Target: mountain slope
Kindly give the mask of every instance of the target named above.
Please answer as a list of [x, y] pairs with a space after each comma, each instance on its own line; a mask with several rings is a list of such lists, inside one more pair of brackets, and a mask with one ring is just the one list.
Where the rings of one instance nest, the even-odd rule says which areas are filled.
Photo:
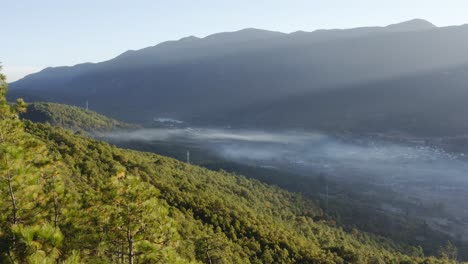
[[219, 123], [226, 123], [231, 122], [248, 127], [254, 124], [260, 127], [269, 128], [296, 129], [316, 129], [331, 132], [380, 133], [399, 133], [423, 136], [451, 136], [467, 134], [468, 129], [467, 106], [466, 101], [468, 97], [468, 65], [409, 76], [347, 86], [331, 90], [319, 92], [309, 92], [281, 99], [254, 104], [248, 106], [229, 113], [223, 113], [214, 118]]
[[[355, 231], [348, 233], [325, 217], [317, 206], [297, 195], [243, 177], [222, 172], [214, 172], [153, 154], [120, 149], [49, 125], [21, 121], [4, 98], [6, 86], [1, 75], [0, 90], [0, 150], [1, 190], [0, 209], [1, 213], [0, 236], [1, 246], [0, 257], [1, 263], [116, 263], [257, 263], [451, 263], [449, 259], [423, 258], [419, 248], [405, 248], [382, 238]], [[23, 110], [20, 100], [16, 109]]]
[[[147, 124], [156, 117], [169, 117], [200, 124], [214, 124], [213, 115], [234, 112], [254, 104], [271, 104], [287, 97], [318, 93], [338, 89], [345, 91], [356, 87], [414, 76], [418, 77], [435, 72], [441, 72], [468, 64], [468, 26], [437, 28], [428, 22], [419, 20], [383, 27], [374, 27], [343, 30], [321, 30], [308, 33], [302, 32], [287, 34], [250, 29], [235, 32], [218, 34], [201, 39], [193, 37], [164, 43], [137, 51], [129, 51], [111, 60], [95, 64], [83, 64], [72, 67], [49, 68], [18, 81], [12, 84], [12, 98], [23, 97], [27, 99], [62, 102], [81, 106], [85, 100], [89, 100], [95, 110], [118, 119]], [[346, 100], [344, 94], [336, 93], [337, 100]], [[300, 119], [313, 127], [314, 120]], [[402, 91], [411, 88], [412, 83], [405, 83]], [[384, 85], [373, 85], [375, 89], [386, 90]], [[431, 83], [419, 79], [421, 87]], [[370, 110], [364, 111], [363, 118], [369, 117]], [[457, 98], [457, 94], [447, 93], [448, 97]], [[393, 129], [405, 131], [405, 126], [400, 126]], [[465, 86], [464, 80], [457, 87]], [[337, 119], [335, 126], [343, 120]], [[278, 123], [288, 120], [280, 119]]]
[[[402, 217], [379, 211], [380, 205], [386, 201], [391, 203], [392, 199], [384, 200], [390, 195], [384, 195], [380, 198], [374, 197], [370, 200], [355, 191], [358, 189], [362, 191], [362, 187], [356, 187], [356, 183], [347, 187], [345, 182], [339, 179], [334, 186], [329, 181], [330, 192], [339, 193], [338, 199], [327, 202], [328, 213], [333, 215], [338, 224], [349, 227], [356, 227], [364, 231], [380, 235], [398, 241], [412, 245], [421, 245], [425, 250], [426, 254], [435, 254], [441, 245], [451, 238], [436, 231], [427, 228], [427, 224], [417, 219]], [[323, 202], [323, 179], [310, 175], [302, 177], [288, 171], [284, 172], [253, 167], [232, 163], [226, 163], [215, 156], [211, 156], [208, 150], [195, 148], [190, 150], [192, 156], [191, 163], [200, 165], [217, 170], [221, 169], [244, 175], [248, 178], [258, 179], [265, 183], [275, 185], [290, 191], [301, 193], [305, 198]], [[53, 126], [62, 127], [76, 131], [85, 131], [92, 135], [103, 127], [102, 122], [107, 120], [104, 116], [88, 111], [74, 107], [46, 103], [30, 104], [28, 111], [34, 106], [54, 105], [47, 108], [47, 116]], [[134, 141], [127, 143], [111, 140], [110, 143], [120, 147], [151, 152], [175, 158], [183, 161], [189, 147], [186, 142], [179, 144], [168, 141], [163, 142], [164, 147], [156, 147], [152, 144], [140, 144]], [[79, 111], [79, 121], [69, 117], [78, 116], [73, 111]], [[464, 245], [457, 240], [457, 246], [462, 250]], [[119, 129], [114, 126], [110, 126], [106, 129]], [[406, 205], [407, 211], [410, 211], [411, 205]], [[33, 118], [32, 121], [40, 121], [43, 119]], [[28, 112], [20, 114], [27, 117]], [[66, 113], [68, 109], [72, 113]], [[464, 258], [464, 254], [458, 256]], [[80, 125], [85, 126], [80, 129]]]
[[108, 131], [118, 129], [126, 129], [137, 128], [137, 126], [121, 122], [99, 114], [95, 112], [77, 107], [62, 104], [41, 102], [43, 103], [32, 103], [27, 106], [26, 112], [22, 113], [19, 117], [35, 122], [44, 123], [48, 123], [53, 126], [58, 126], [73, 130], [77, 130], [89, 132]]
[[[275, 262], [298, 263], [359, 262], [367, 262], [380, 259], [386, 262], [409, 259], [397, 251], [404, 249], [396, 247], [389, 241], [381, 240], [365, 234], [355, 235], [348, 234], [326, 220], [320, 222], [321, 210], [309, 202], [301, 200], [299, 196], [245, 178], [224, 173], [213, 172], [153, 154], [116, 149], [106, 144], [73, 135], [68, 132], [46, 126], [27, 123], [28, 132], [46, 142], [50, 152], [64, 159], [71, 170], [72, 175], [92, 193], [93, 188], [100, 188], [112, 174], [113, 168], [122, 166], [126, 174], [134, 175], [158, 189], [160, 199], [166, 202], [180, 237], [181, 251], [198, 239], [203, 239], [207, 229], [209, 237], [222, 245], [220, 250], [212, 252], [212, 257], [222, 259], [229, 262], [263, 262], [267, 252]], [[196, 258], [196, 252], [180, 252], [184, 258]], [[414, 258], [417, 262], [423, 259]]]

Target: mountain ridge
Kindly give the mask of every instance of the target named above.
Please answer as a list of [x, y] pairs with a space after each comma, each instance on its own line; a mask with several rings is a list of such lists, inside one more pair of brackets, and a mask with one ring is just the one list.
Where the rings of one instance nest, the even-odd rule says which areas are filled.
[[407, 31], [411, 31], [428, 30], [437, 28], [437, 26], [427, 20], [416, 18], [417, 19], [413, 19], [406, 21], [394, 24], [389, 25], [385, 27], [394, 31], [396, 30]]
[[[25, 97], [28, 101], [51, 101], [83, 106], [84, 101], [90, 100], [97, 111], [122, 121], [150, 125], [154, 117], [167, 117], [183, 120], [189, 123], [209, 125], [214, 121], [213, 115], [234, 112], [250, 105], [276, 102], [290, 97], [336, 90], [345, 90], [373, 84], [376, 90], [388, 92], [385, 84], [394, 80], [404, 79], [408, 76], [430, 79], [435, 74], [468, 64], [468, 26], [438, 27], [424, 20], [417, 19], [384, 27], [374, 27], [343, 30], [316, 31], [309, 33], [293, 33], [289, 34], [251, 29], [200, 38], [192, 38], [166, 42], [126, 54], [101, 63], [80, 65], [75, 67], [49, 69], [44, 72], [31, 75], [11, 84], [11, 98]], [[372, 109], [362, 112], [362, 126], [366, 127], [373, 122]], [[459, 96], [458, 92], [467, 80], [460, 74], [456, 89], [449, 90], [455, 101]], [[314, 120], [305, 118], [299, 122], [307, 122], [307, 127], [314, 127]], [[397, 96], [391, 96], [396, 99], [390, 107], [397, 109], [400, 103]], [[450, 111], [459, 112], [462, 106], [449, 105]], [[418, 85], [431, 86], [430, 82], [418, 79]], [[448, 127], [454, 127], [463, 120], [452, 120]], [[407, 127], [401, 124], [394, 129], [406, 132]], [[412, 89], [413, 83], [407, 82], [403, 91]], [[337, 127], [343, 121], [340, 117], [334, 121]], [[245, 124], [250, 115], [245, 115], [241, 123]], [[403, 107], [409, 111], [423, 111], [409, 107]], [[421, 91], [417, 96], [431, 96]], [[427, 124], [420, 123], [415, 125], [427, 128]], [[438, 115], [433, 110], [426, 115]], [[246, 37], [235, 37], [239, 34]], [[281, 109], [287, 113], [289, 109]]]
[[48, 67], [36, 73], [30, 74], [20, 79], [24, 79], [30, 75], [34, 75], [40, 73], [44, 73], [50, 71], [62, 69], [68, 69], [76, 67], [86, 67], [113, 60], [123, 56], [124, 57], [130, 54], [140, 51], [156, 48], [162, 45], [166, 45], [179, 42], [183, 43], [195, 41], [209, 40], [224, 36], [240, 34], [248, 32], [249, 33], [263, 33], [268, 35], [283, 36], [299, 34], [309, 34], [342, 31], [357, 31], [369, 29], [370, 30], [378, 30], [393, 29], [390, 31], [394, 32], [417, 31], [437, 28], [435, 25], [428, 21], [423, 19], [414, 19], [381, 27], [360, 27], [340, 29], [319, 29], [312, 31], [302, 31], [302, 30], [289, 33], [285, 33], [281, 32], [255, 28], [246, 28], [234, 31], [228, 32], [213, 33], [204, 37], [198, 37], [191, 35], [175, 40], [164, 41], [153, 46], [150, 46], [135, 50], [128, 50], [111, 59], [99, 62], [87, 62], [66, 66]]

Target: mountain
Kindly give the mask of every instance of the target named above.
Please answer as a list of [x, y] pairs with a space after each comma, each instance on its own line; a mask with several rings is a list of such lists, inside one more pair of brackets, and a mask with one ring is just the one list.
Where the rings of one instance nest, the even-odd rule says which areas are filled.
[[[80, 135], [84, 134], [106, 140], [110, 143], [122, 148], [146, 151], [178, 159], [184, 161], [188, 149], [192, 155], [191, 163], [199, 165], [216, 171], [223, 170], [242, 175], [250, 179], [254, 179], [298, 193], [307, 200], [318, 201], [324, 206], [323, 193], [324, 179], [314, 172], [308, 173], [308, 176], [302, 176], [293, 171], [284, 171], [226, 161], [208, 150], [192, 144], [172, 142], [166, 139], [160, 146], [157, 142], [146, 143], [136, 140], [124, 142], [107, 138], [100, 132], [122, 132], [122, 129], [130, 131], [137, 127], [111, 119], [91, 111], [71, 106], [52, 103], [34, 103], [27, 106], [27, 111], [20, 115], [22, 119], [64, 128]], [[341, 179], [335, 182], [328, 179], [327, 184], [331, 193], [340, 194], [326, 203], [327, 209], [333, 216], [339, 226], [354, 227], [362, 231], [382, 236], [403, 244], [422, 246], [427, 254], [436, 254], [443, 243], [453, 238], [436, 230], [428, 228], [426, 223], [422, 220], [423, 212], [418, 212], [418, 218], [412, 216], [408, 213], [406, 217], [381, 210], [381, 205], [386, 203], [395, 204], [396, 195], [386, 190], [379, 190], [381, 196], [368, 198], [366, 190], [367, 183], [360, 187], [359, 180], [354, 180], [352, 184], [348, 184]], [[420, 211], [421, 204], [405, 203], [400, 200], [399, 205], [404, 204], [403, 208], [408, 212]], [[462, 250], [463, 243], [456, 241], [456, 245]], [[460, 252], [459, 257], [463, 259], [467, 256]], [[371, 186], [372, 191], [379, 187]], [[29, 127], [34, 125], [26, 122]]]
[[351, 85], [319, 92], [309, 92], [272, 101], [254, 104], [231, 112], [219, 114], [214, 120], [218, 123], [232, 122], [242, 126], [250, 126], [255, 123], [259, 127], [275, 129], [315, 129], [329, 132], [382, 133], [393, 133], [423, 136], [451, 136], [467, 134], [468, 128], [467, 106], [468, 92], [468, 66], [456, 67], [371, 82]]
[[[48, 68], [11, 84], [11, 98], [23, 97], [28, 100], [53, 101], [82, 106], [87, 99], [93, 110], [121, 120], [149, 125], [155, 117], [166, 117], [182, 120], [189, 123], [207, 125], [254, 126], [263, 123], [287, 124], [292, 116], [296, 123], [312, 129], [327, 127], [333, 129], [342, 127], [345, 113], [333, 115], [326, 126], [314, 117], [319, 112], [327, 112], [310, 106], [315, 98], [334, 96], [328, 107], [333, 111], [338, 111], [336, 103], [345, 102], [350, 109], [360, 109], [355, 114], [358, 122], [343, 128], [368, 127], [367, 133], [388, 129], [375, 123], [375, 107], [380, 107], [377, 102], [384, 100], [387, 108], [378, 113], [380, 119], [392, 118], [395, 112], [402, 116], [411, 116], [424, 111], [427, 116], [442, 116], [439, 108], [427, 109], [427, 105], [420, 109], [410, 99], [402, 102], [400, 98], [424, 98], [438, 105], [453, 100], [458, 102], [445, 106], [444, 113], [458, 113], [468, 110], [458, 101], [467, 82], [462, 73], [451, 84], [454, 88], [446, 89], [444, 81], [427, 91], [423, 87], [436, 85], [430, 82], [442, 73], [463, 70], [468, 63], [468, 25], [437, 28], [427, 21], [417, 19], [384, 27], [370, 27], [340, 30], [319, 30], [311, 32], [296, 32], [288, 34], [255, 29], [215, 34], [204, 38], [189, 37], [176, 41], [170, 41], [136, 51], [128, 51], [111, 60], [99, 63], [90, 63], [67, 67]], [[431, 123], [415, 118], [411, 132], [405, 124], [395, 122], [392, 130], [408, 133], [418, 133], [439, 130], [437, 120]], [[453, 127], [457, 132], [465, 130], [464, 121], [452, 117], [441, 134], [450, 134]], [[280, 106], [281, 116], [258, 120], [268, 115], [261, 106]], [[361, 98], [373, 98], [376, 94], [395, 94], [387, 98], [382, 97], [375, 103], [367, 102], [363, 104]], [[311, 98], [295, 101], [298, 111], [307, 111], [299, 115], [287, 107], [294, 98]], [[445, 90], [444, 101], [436, 95]]]
[[415, 19], [404, 22], [390, 25], [386, 27], [387, 30], [396, 32], [413, 31], [417, 31], [430, 30], [436, 28], [436, 26], [428, 21], [421, 19]]
[[[453, 251], [452, 243], [441, 249], [442, 258], [424, 257], [422, 247], [412, 247], [354, 229], [346, 230], [338, 225], [313, 202], [293, 193], [233, 174], [212, 171], [154, 154], [121, 149], [71, 132], [64, 129], [20, 120], [15, 109], [8, 104], [4, 97], [6, 89], [4, 78], [0, 74], [0, 132], [2, 136], [0, 147], [0, 198], [0, 239], [1, 243], [0, 262], [5, 263], [268, 263], [454, 263], [447, 254]], [[23, 110], [19, 101], [16, 110]]]

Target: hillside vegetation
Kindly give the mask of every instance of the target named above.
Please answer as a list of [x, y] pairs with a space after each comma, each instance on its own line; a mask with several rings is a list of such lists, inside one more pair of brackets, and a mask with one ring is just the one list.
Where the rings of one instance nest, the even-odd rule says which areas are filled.
[[67, 128], [76, 131], [80, 131], [82, 130], [87, 132], [98, 131], [106, 131], [116, 129], [124, 129], [135, 128], [136, 126], [112, 119], [97, 113], [96, 112], [73, 106], [55, 103], [43, 102], [34, 103], [28, 104], [26, 112], [21, 113], [20, 117], [34, 122], [47, 123], [53, 126], [57, 126]]
[[347, 232], [328, 219], [316, 205], [298, 195], [238, 175], [212, 171], [153, 154], [122, 149], [78, 135], [64, 129], [20, 120], [16, 112], [26, 111], [24, 102], [19, 99], [13, 108], [5, 100], [6, 84], [2, 75], [0, 86], [0, 263], [301, 263], [449, 263], [454, 256], [450, 245], [441, 250], [441, 259], [423, 257], [421, 248], [409, 248], [386, 239], [353, 230]]

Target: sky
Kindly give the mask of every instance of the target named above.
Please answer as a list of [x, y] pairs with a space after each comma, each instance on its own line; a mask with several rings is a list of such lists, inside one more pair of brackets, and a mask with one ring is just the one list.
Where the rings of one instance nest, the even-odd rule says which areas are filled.
[[438, 26], [458, 25], [468, 23], [468, 0], [398, 0], [388, 1], [366, 0], [330, 0], [324, 1], [302, 0], [169, 0], [86, 0], [74, 1], [52, 0], [0, 0], [0, 61], [10, 82], [49, 66], [73, 65], [86, 62], [98, 62], [110, 59], [130, 49], [139, 49], [157, 44], [164, 41], [173, 40], [192, 35], [202, 37], [218, 32], [233, 31], [252, 27], [290, 33], [298, 30], [311, 31], [318, 29], [347, 28], [366, 26], [383, 26], [416, 18], [426, 19]]

